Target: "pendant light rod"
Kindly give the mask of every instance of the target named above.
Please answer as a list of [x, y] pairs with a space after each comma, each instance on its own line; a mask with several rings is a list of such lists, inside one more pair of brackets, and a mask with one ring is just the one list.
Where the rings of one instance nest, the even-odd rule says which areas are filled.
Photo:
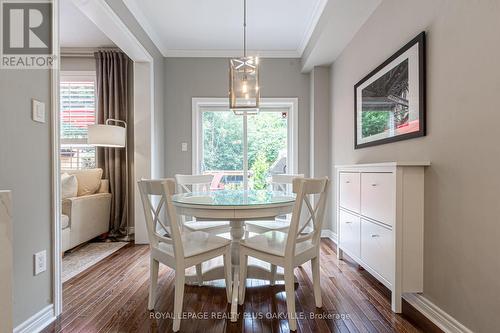
[[246, 58], [246, 0], [244, 0], [244, 24], [243, 22], [244, 30], [244, 58]]

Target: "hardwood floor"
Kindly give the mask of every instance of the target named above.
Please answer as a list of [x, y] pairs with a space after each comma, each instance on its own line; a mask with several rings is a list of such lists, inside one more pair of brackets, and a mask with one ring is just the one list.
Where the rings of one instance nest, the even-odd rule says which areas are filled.
[[[125, 247], [91, 268], [63, 284], [63, 314], [43, 332], [171, 332], [172, 322], [169, 317], [173, 310], [173, 287], [174, 271], [165, 266], [160, 266], [158, 297], [156, 313], [147, 311], [149, 267], [149, 246], [131, 246]], [[366, 272], [353, 263], [346, 260], [337, 265], [335, 246], [330, 240], [321, 240], [321, 281], [323, 296], [323, 309], [315, 309], [310, 265], [306, 264], [294, 271], [299, 281], [295, 292], [299, 332], [421, 332], [405, 316], [392, 313], [390, 309], [389, 291]], [[288, 322], [283, 316], [286, 311], [284, 285], [271, 287], [264, 282], [253, 280], [249, 281], [245, 303], [240, 309], [241, 317], [236, 324], [226, 320], [229, 311], [222, 280], [203, 287], [189, 286], [185, 287], [184, 306], [185, 318], [181, 323], [181, 332], [288, 332]]]

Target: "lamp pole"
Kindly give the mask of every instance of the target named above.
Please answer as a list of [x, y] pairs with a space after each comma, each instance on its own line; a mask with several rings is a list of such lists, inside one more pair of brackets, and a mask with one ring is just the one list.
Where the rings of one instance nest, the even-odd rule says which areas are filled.
[[125, 205], [126, 227], [126, 232], [125, 236], [115, 238], [120, 241], [127, 241], [125, 242], [133, 241], [133, 235], [130, 234], [130, 224], [129, 219], [130, 221], [129, 210], [129, 195], [128, 197], [129, 189], [128, 154], [128, 139], [127, 124], [125, 121], [116, 119], [107, 119], [105, 124], [110, 126], [110, 123], [121, 124], [125, 129], [125, 145], [124, 150], [125, 148], [125, 172], [126, 176], [125, 183]]

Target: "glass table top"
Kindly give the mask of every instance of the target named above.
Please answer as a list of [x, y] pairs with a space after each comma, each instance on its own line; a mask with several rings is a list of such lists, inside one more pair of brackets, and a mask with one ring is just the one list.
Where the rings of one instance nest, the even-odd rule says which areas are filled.
[[198, 192], [177, 194], [172, 197], [173, 203], [188, 204], [193, 204], [217, 206], [250, 206], [267, 205], [291, 203], [295, 202], [295, 194], [290, 192], [262, 190], [215, 190], [217, 191], [203, 192]]

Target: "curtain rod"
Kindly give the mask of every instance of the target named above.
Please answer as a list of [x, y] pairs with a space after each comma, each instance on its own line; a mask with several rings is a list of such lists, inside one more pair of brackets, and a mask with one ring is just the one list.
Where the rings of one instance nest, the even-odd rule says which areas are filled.
[[121, 51], [119, 48], [115, 47], [104, 47], [100, 48], [61, 48], [61, 56], [64, 57], [94, 57], [94, 53], [98, 51]]

